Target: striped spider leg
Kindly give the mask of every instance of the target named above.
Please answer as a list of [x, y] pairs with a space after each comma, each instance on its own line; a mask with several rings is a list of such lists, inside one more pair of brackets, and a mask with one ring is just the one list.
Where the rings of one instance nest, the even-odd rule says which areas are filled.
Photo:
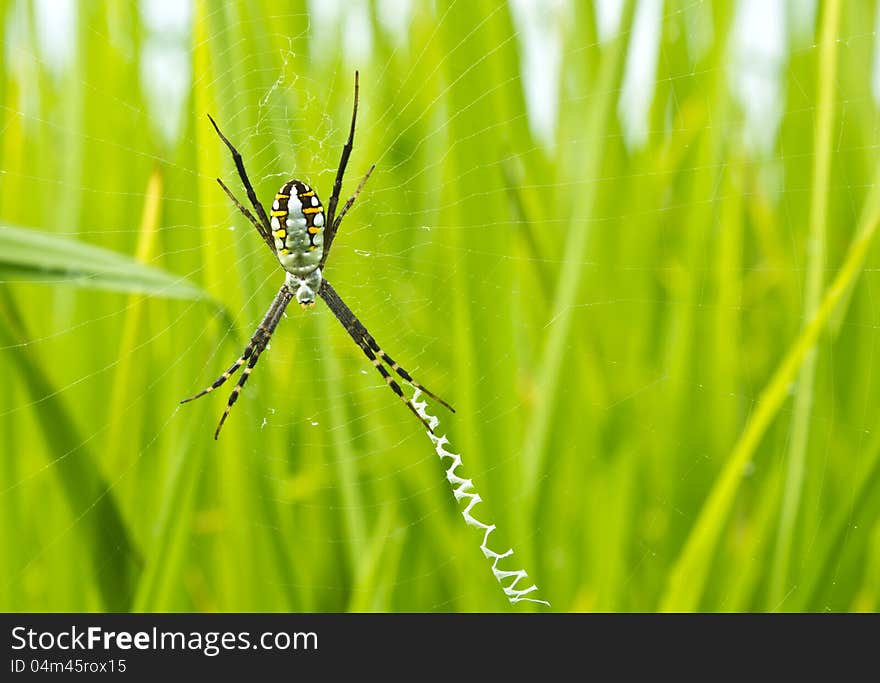
[[247, 363], [247, 365], [229, 397], [223, 414], [214, 433], [214, 439], [217, 440], [222, 427], [260, 356], [267, 346], [275, 329], [288, 305], [293, 297], [293, 293], [285, 282], [280, 289], [260, 324], [248, 343], [238, 360], [209, 386], [200, 392], [181, 401], [181, 404], [195, 400], [209, 393], [223, 385], [234, 373]]
[[342, 300], [328, 281], [324, 278], [318, 293], [351, 337], [383, 377], [388, 385], [427, 429], [433, 433], [433, 428], [418, 412], [411, 400], [406, 397], [400, 387], [383, 364], [383, 362], [407, 382], [435, 400], [454, 413], [454, 409], [451, 405], [419, 383], [415, 381], [407, 371], [396, 363], [379, 345], [351, 310]]
[[242, 156], [220, 129], [212, 117], [208, 117], [217, 134], [230, 152], [254, 213], [242, 204], [219, 177], [217, 182], [228, 197], [253, 226], [276, 257], [285, 273], [285, 281], [240, 357], [207, 388], [180, 402], [185, 403], [201, 397], [220, 387], [239, 369], [246, 366], [230, 396], [214, 435], [215, 440], [231, 410], [290, 302], [295, 298], [304, 309], [313, 307], [317, 296], [321, 296], [349, 334], [396, 394], [430, 431], [432, 427], [418, 413], [411, 400], [406, 398], [401, 388], [391, 375], [391, 371], [453, 412], [451, 405], [418, 383], [384, 351], [324, 278], [322, 272], [334, 239], [342, 220], [360, 194], [376, 165], [370, 167], [353, 194], [336, 215], [344, 175], [353, 147], [359, 96], [359, 75], [355, 72], [354, 104], [348, 138], [344, 145], [326, 214], [315, 190], [303, 181], [292, 179], [278, 190], [268, 214], [258, 200], [245, 168]]

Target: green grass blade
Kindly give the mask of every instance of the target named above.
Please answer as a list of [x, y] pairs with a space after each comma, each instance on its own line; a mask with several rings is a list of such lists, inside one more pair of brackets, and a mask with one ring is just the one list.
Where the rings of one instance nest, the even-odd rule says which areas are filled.
[[62, 534], [72, 533], [80, 537], [90, 559], [98, 590], [106, 610], [121, 611], [128, 609], [133, 585], [140, 570], [140, 554], [131, 537], [110, 485], [101, 474], [95, 457], [86, 446], [87, 440], [83, 439], [62, 399], [27, 347], [29, 338], [15, 304], [7, 288], [0, 288], [0, 342], [7, 347], [4, 352], [18, 370], [29, 397], [38, 408], [34, 412], [52, 458], [51, 467], [57, 475], [71, 513], [72, 523]]
[[73, 238], [27, 228], [0, 225], [0, 279], [5, 281], [42, 282], [128, 293], [147, 294], [166, 298], [213, 302], [207, 293], [184, 278], [141, 263], [134, 259], [105, 248], [89, 244]]
[[[523, 450], [524, 478], [523, 482], [526, 498], [534, 504], [542, 469], [547, 456], [546, 444], [552, 415], [558, 399], [560, 374], [565, 354], [564, 349], [569, 340], [575, 301], [584, 273], [583, 265], [589, 232], [589, 218], [593, 215], [598, 183], [590, 182], [576, 196], [561, 257], [563, 261], [559, 275], [555, 298], [550, 311], [549, 332], [542, 355], [537, 377], [537, 404], [525, 432]], [[579, 181], [592, 181], [598, 177], [610, 118], [614, 113], [621, 82], [635, 8], [635, 2], [628, 0], [624, 6], [618, 34], [605, 49], [595, 87], [597, 95], [582, 133], [586, 142], [577, 172]]]
[[[823, 274], [826, 263], [826, 236], [833, 133], [835, 124], [834, 107], [838, 33], [841, 4], [840, 0], [831, 0], [824, 5], [819, 53], [818, 88], [818, 110], [815, 131], [813, 175], [808, 242], [804, 307], [804, 320], [809, 320], [814, 315], [822, 294]], [[776, 545], [772, 564], [768, 608], [775, 609], [782, 607], [787, 588], [794, 533], [802, 491], [812, 410], [816, 368], [816, 349], [812, 348], [806, 355], [799, 375], [794, 403], [791, 442]]]
[[[179, 447], [167, 475], [160, 482], [163, 491], [162, 504], [155, 517], [154, 533], [148, 547], [147, 559], [135, 592], [131, 608], [133, 612], [168, 611], [180, 608], [179, 596], [187, 550], [191, 541], [190, 535], [197, 501], [202, 464], [202, 458], [194, 457], [189, 448]], [[191, 430], [182, 432], [184, 437], [191, 438]]]
[[857, 280], [880, 221], [880, 166], [878, 166], [874, 182], [853, 241], [838, 273], [826, 291], [815, 314], [794, 342], [759, 397], [754, 411], [709, 494], [670, 574], [668, 587], [661, 604], [663, 611], [687, 611], [697, 609], [721, 533], [726, 523], [746, 466], [753, 456], [765, 432], [788, 395], [790, 385], [840, 302]]
[[855, 484], [850, 504], [838, 511], [835, 517], [828, 526], [831, 531], [828, 536], [828, 542], [821, 548], [816, 551], [815, 570], [811, 572], [800, 594], [798, 609], [816, 609], [822, 594], [834, 586], [835, 570], [839, 563], [845, 546], [850, 543], [856, 548], [856, 531], [867, 536], [871, 534], [871, 523], [877, 519], [878, 498], [876, 494], [880, 485], [880, 432], [876, 432], [874, 437], [865, 449], [866, 463], [860, 468], [861, 472], [855, 479]]

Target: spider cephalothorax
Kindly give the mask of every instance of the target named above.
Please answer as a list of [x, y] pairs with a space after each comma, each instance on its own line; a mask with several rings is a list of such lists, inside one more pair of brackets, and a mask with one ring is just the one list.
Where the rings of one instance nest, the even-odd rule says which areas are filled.
[[430, 427], [390, 374], [392, 372], [454, 412], [451, 406], [417, 382], [385, 352], [323, 276], [322, 271], [340, 223], [360, 193], [373, 170], [372, 165], [353, 194], [346, 202], [337, 216], [336, 210], [346, 167], [352, 150], [358, 103], [358, 75], [356, 71], [354, 104], [349, 136], [344, 146], [326, 213], [315, 191], [307, 184], [298, 180], [291, 180], [280, 188], [273, 201], [270, 218], [259, 201], [247, 175], [241, 155], [220, 130], [215, 121], [209, 116], [212, 125], [229, 150], [256, 216], [240, 202], [218, 177], [217, 182], [245, 217], [252, 223], [285, 270], [285, 281], [239, 359], [210, 386], [181, 403], [201, 397], [222, 385], [246, 363], [243, 373], [231, 394], [214, 435], [216, 439], [233, 405], [271, 337], [290, 301], [294, 298], [305, 308], [314, 306], [316, 296], [321, 296], [348, 333], [383, 377], [386, 383], [430, 431]]

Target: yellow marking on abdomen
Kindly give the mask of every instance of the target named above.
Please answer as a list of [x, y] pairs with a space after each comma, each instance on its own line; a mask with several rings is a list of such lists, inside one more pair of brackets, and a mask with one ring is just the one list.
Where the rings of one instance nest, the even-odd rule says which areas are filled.
[[276, 199], [286, 199], [290, 197], [290, 195], [278, 193], [275, 196]]
[[302, 209], [302, 213], [305, 214], [313, 214], [317, 213], [322, 212], [322, 207], [307, 207]]
[[320, 232], [320, 228], [312, 226], [314, 227], [308, 227], [308, 233], [311, 234], [316, 234]]
[[282, 217], [287, 215], [288, 214], [287, 210], [272, 210], [271, 212], [271, 216], [274, 217]]
[[276, 238], [280, 239], [284, 239], [286, 236], [286, 230], [282, 229], [277, 231], [273, 233]]
[[301, 194], [300, 197], [310, 197], [315, 195], [315, 191], [312, 190]]

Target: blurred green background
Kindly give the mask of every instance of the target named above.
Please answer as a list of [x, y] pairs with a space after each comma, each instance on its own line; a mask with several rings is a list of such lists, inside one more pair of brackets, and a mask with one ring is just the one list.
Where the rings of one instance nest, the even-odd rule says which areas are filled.
[[212, 437], [227, 391], [178, 408], [177, 402], [208, 384], [237, 357], [282, 280], [271, 254], [215, 184], [217, 174], [244, 200], [231, 160], [207, 122], [210, 112], [241, 151], [263, 203], [290, 177], [310, 181], [327, 201], [350, 117], [353, 71], [362, 74], [359, 123], [343, 199], [374, 161], [378, 168], [343, 225], [324, 273], [389, 353], [458, 409], [454, 417], [432, 408], [482, 498], [474, 516], [498, 524], [489, 546], [516, 551], [500, 568], [526, 570], [555, 610], [876, 610], [880, 604], [880, 439], [878, 251], [872, 240], [879, 217], [877, 3], [731, 1], [549, 2], [167, 3], [0, 1], [0, 610], [495, 611], [510, 608], [479, 548], [482, 533], [465, 525], [431, 444], [320, 301], [310, 313], [291, 307], [216, 443]]

